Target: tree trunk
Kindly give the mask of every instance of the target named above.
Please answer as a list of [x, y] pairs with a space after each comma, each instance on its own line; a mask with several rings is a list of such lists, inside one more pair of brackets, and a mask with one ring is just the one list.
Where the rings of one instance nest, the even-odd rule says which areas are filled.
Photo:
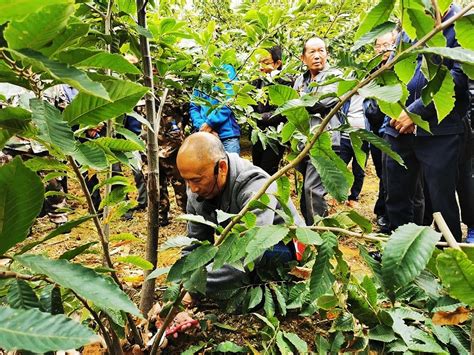
[[[159, 174], [158, 141], [157, 137], [159, 129], [159, 122], [156, 118], [154, 99], [154, 92], [152, 66], [148, 39], [144, 36], [140, 34], [140, 49], [142, 57], [142, 66], [144, 77], [144, 85], [150, 89], [146, 96], [146, 117], [152, 128], [147, 130], [147, 153], [148, 161], [147, 184], [148, 206], [148, 231], [146, 247], [146, 258], [153, 266], [155, 270], [157, 263], [157, 256], [159, 229]], [[140, 308], [145, 317], [153, 304], [153, 299], [155, 283], [155, 279], [144, 281], [141, 293]], [[147, 28], [146, 13], [146, 2], [143, 0], [137, 0], [137, 10], [138, 24], [145, 29]], [[145, 277], [148, 276], [151, 271], [145, 271]]]

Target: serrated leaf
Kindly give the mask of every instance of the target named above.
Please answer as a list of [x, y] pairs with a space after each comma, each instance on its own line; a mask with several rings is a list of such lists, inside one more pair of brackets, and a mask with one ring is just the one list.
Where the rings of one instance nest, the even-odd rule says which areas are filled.
[[401, 99], [403, 94], [402, 87], [400, 84], [387, 85], [383, 86], [378, 85], [374, 80], [367, 85], [359, 89], [359, 94], [365, 98], [373, 98], [387, 102], [392, 103], [396, 103]]
[[369, 330], [369, 336], [368, 334], [369, 339], [383, 342], [387, 343], [392, 342], [392, 341], [397, 339], [393, 331], [390, 327], [383, 325], [378, 325], [374, 328]]
[[108, 167], [108, 163], [106, 155], [103, 149], [94, 141], [90, 141], [77, 145], [77, 150], [73, 156], [75, 160], [77, 160], [80, 165], [92, 168], [99, 171], [106, 169]]
[[251, 262], [255, 260], [265, 252], [269, 248], [275, 245], [281, 241], [289, 233], [289, 229], [283, 226], [279, 225], [271, 225], [269, 226], [264, 226], [258, 229], [254, 237], [248, 244], [246, 248], [247, 253], [244, 263], [246, 265]]
[[315, 345], [318, 352], [318, 354], [325, 354], [329, 352], [330, 350], [330, 345], [326, 338], [319, 334], [316, 334]]
[[109, 100], [109, 95], [102, 84], [92, 81], [86, 74], [86, 73], [75, 68], [51, 59], [38, 52], [28, 49], [22, 49], [17, 51], [11, 50], [9, 51], [26, 61], [48, 73], [55, 79], [63, 83], [68, 84], [75, 88], [85, 95], [94, 95], [93, 97], [101, 98], [102, 101]]
[[464, 303], [472, 307], [474, 306], [474, 263], [467, 258], [466, 254], [461, 251], [452, 249], [447, 249], [437, 257], [437, 266], [439, 274], [443, 284], [448, 290], [449, 294], [455, 297]]
[[38, 353], [43, 353], [49, 351], [78, 348], [86, 344], [99, 341], [99, 337], [86, 327], [70, 319], [63, 315], [53, 315], [34, 309], [22, 310], [24, 309], [14, 309], [6, 307], [0, 307], [0, 319], [2, 319], [0, 326], [0, 347], [6, 350], [13, 350], [22, 349]]
[[429, 53], [439, 55], [443, 57], [451, 59], [459, 62], [474, 65], [474, 50], [467, 49], [459, 47], [450, 48], [446, 47], [428, 47], [430, 48], [425, 48], [417, 50], [417, 53]]
[[322, 309], [327, 310], [333, 309], [333, 308], [337, 306], [339, 302], [337, 297], [333, 295], [324, 295], [320, 297], [319, 298], [317, 302], [317, 306]]
[[347, 212], [346, 215], [362, 229], [364, 233], [371, 233], [372, 231], [372, 225], [370, 221], [352, 209], [351, 211]]
[[177, 237], [166, 240], [163, 244], [159, 249], [159, 251], [163, 251], [167, 250], [171, 248], [180, 248], [185, 247], [190, 245], [197, 240], [193, 238], [190, 238], [186, 236], [177, 236]]
[[260, 286], [255, 287], [251, 288], [248, 294], [249, 300], [248, 309], [250, 310], [254, 308], [260, 304], [262, 300], [263, 296], [263, 292]]
[[270, 285], [270, 286], [274, 293], [276, 298], [278, 307], [280, 311], [281, 315], [286, 316], [287, 312], [286, 300], [285, 299], [282, 293], [277, 285], [273, 284]]
[[307, 228], [302, 227], [298, 227], [296, 230], [296, 236], [298, 240], [304, 244], [309, 245], [320, 245], [324, 242], [323, 241], [318, 233]]
[[207, 345], [205, 342], [201, 342], [197, 345], [192, 345], [187, 348], [181, 355], [193, 355], [203, 348]]
[[97, 244], [97, 242], [90, 242], [72, 249], [65, 252], [58, 258], [60, 259], [71, 260], [77, 256], [83, 253], [93, 245]]
[[387, 21], [394, 7], [395, 2], [388, 0], [381, 0], [378, 4], [371, 9], [366, 15], [359, 26], [354, 36], [354, 40], [358, 40], [363, 35], [370, 31], [375, 27], [379, 26]]
[[205, 220], [203, 216], [197, 215], [188, 214], [184, 214], [177, 217], [178, 220], [182, 220], [195, 223], [203, 224], [209, 226], [213, 228], [217, 228], [217, 226], [215, 223], [208, 221]]
[[186, 290], [191, 293], [194, 292], [198, 292], [204, 295], [206, 294], [207, 274], [207, 270], [203, 267], [194, 271], [186, 281], [184, 281], [183, 285]]
[[76, 142], [74, 138], [72, 130], [62, 118], [59, 110], [44, 100], [32, 99], [30, 102], [30, 106], [32, 110], [32, 120], [39, 129], [38, 137], [46, 142], [47, 142], [60, 149], [63, 153], [71, 155], [76, 149]]
[[162, 268], [158, 268], [154, 270], [148, 276], [145, 281], [149, 281], [148, 280], [157, 278], [162, 275], [167, 274], [171, 268], [172, 267], [166, 267]]
[[238, 234], [233, 234], [229, 235], [219, 247], [214, 260], [213, 266], [213, 270], [216, 270], [220, 268], [225, 264], [230, 264], [242, 259], [245, 255], [245, 251], [248, 244], [255, 234], [257, 230], [253, 229], [254, 230], [250, 230], [242, 237]]
[[334, 321], [331, 327], [331, 331], [350, 331], [354, 329], [354, 319], [352, 314], [348, 312], [343, 312], [339, 314], [339, 315]]
[[288, 340], [289, 340], [292, 345], [297, 349], [299, 353], [304, 354], [308, 353], [308, 348], [307, 343], [303, 340], [296, 334], [288, 332], [283, 332], [284, 337]]
[[50, 57], [59, 51], [72, 45], [76, 43], [81, 38], [86, 35], [89, 31], [89, 24], [83, 23], [72, 23], [67, 26], [65, 30], [63, 31], [53, 39], [52, 44], [48, 47], [44, 47], [39, 51], [43, 54], [48, 57]]
[[377, 301], [377, 290], [375, 284], [372, 280], [371, 278], [366, 275], [363, 280], [361, 284], [361, 285], [364, 289], [366, 293], [368, 302], [372, 307], [376, 307]]
[[318, 249], [318, 254], [312, 270], [310, 282], [310, 297], [314, 300], [321, 296], [329, 291], [335, 279], [335, 278], [331, 271], [332, 269], [331, 260], [335, 253], [335, 248], [337, 245], [337, 237], [331, 232], [325, 232], [322, 236], [323, 242]]
[[265, 315], [268, 317], [273, 317], [275, 314], [275, 306], [271, 292], [269, 287], [265, 285], [264, 290], [264, 307]]
[[26, 239], [29, 230], [41, 210], [44, 198], [44, 189], [43, 184], [39, 176], [24, 166], [19, 156], [6, 165], [0, 167], [0, 255], [4, 254], [9, 248]]
[[278, 348], [278, 349], [282, 355], [288, 355], [293, 354], [290, 343], [283, 337], [283, 332], [279, 331], [278, 331], [276, 335], [276, 344]]
[[390, 289], [395, 289], [398, 287], [404, 286], [415, 279], [425, 268], [441, 236], [442, 235], [428, 227], [422, 227], [411, 223], [400, 227], [392, 234], [384, 249], [382, 260], [382, 276], [386, 287]]
[[230, 219], [236, 216], [236, 214], [233, 214], [225, 212], [221, 210], [217, 210], [217, 222], [220, 224], [225, 221]]
[[[422, 38], [435, 28], [435, 20], [431, 16], [427, 16], [424, 9], [406, 8], [406, 14], [408, 14], [409, 19], [416, 33], [416, 39], [420, 39]], [[446, 46], [446, 40], [442, 33], [438, 32], [427, 41], [427, 44], [432, 47], [439, 47]], [[409, 34], [411, 38], [415, 39], [414, 34]]]
[[58, 59], [65, 63], [79, 67], [87, 67], [107, 69], [120, 73], [141, 74], [140, 70], [121, 55], [120, 54], [112, 53], [96, 50], [92, 50], [85, 48], [74, 48], [61, 52], [57, 55]]
[[436, 92], [434, 93], [433, 98], [434, 104], [437, 112], [438, 124], [453, 110], [455, 103], [455, 99], [454, 95], [455, 91], [455, 85], [452, 77], [450, 71], [444, 71], [444, 77], [441, 84]]
[[92, 218], [92, 215], [87, 215], [72, 221], [68, 221], [68, 222], [58, 227], [45, 237], [39, 241], [36, 241], [25, 245], [18, 254], [22, 254], [30, 250], [36, 246], [44, 242], [62, 234], [68, 233], [75, 227]]
[[110, 80], [102, 83], [111, 100], [108, 100], [85, 93], [79, 93], [70, 104], [66, 108], [63, 114], [64, 119], [68, 121], [70, 125], [80, 124], [89, 125], [96, 125], [102, 122], [116, 117], [122, 114], [132, 111], [134, 107], [147, 91], [148, 89], [140, 85], [124, 80]]
[[287, 122], [283, 127], [281, 134], [282, 143], [286, 143], [287, 142], [292, 138], [294, 133], [296, 129], [296, 127], [293, 123], [289, 122]]
[[39, 308], [40, 305], [39, 300], [36, 294], [32, 288], [27, 282], [23, 280], [15, 279], [10, 284], [7, 295], [8, 305], [12, 308], [30, 309], [31, 308]]
[[474, 50], [474, 44], [472, 40], [474, 34], [473, 30], [474, 26], [474, 14], [469, 14], [471, 15], [466, 15], [457, 20], [454, 25], [455, 28], [456, 38], [460, 45], [464, 48]]
[[410, 55], [406, 58], [398, 62], [394, 65], [394, 70], [398, 77], [404, 84], [408, 84], [413, 77], [416, 68], [417, 62], [417, 55], [413, 54], [414, 55]]
[[20, 21], [11, 21], [5, 29], [3, 34], [8, 43], [9, 48], [15, 49], [30, 48], [36, 50], [40, 49], [52, 41], [66, 25], [70, 16], [74, 11], [74, 5], [72, 1], [63, 1], [62, 4], [56, 4], [42, 8], [40, 11], [29, 14], [27, 17]]
[[243, 216], [241, 220], [245, 223], [245, 226], [249, 229], [250, 229], [256, 226], [257, 219], [256, 215], [252, 212], [249, 211]]
[[388, 21], [378, 25], [373, 28], [368, 32], [361, 36], [354, 44], [351, 49], [351, 51], [355, 51], [367, 44], [373, 43], [379, 37], [394, 30], [396, 28], [396, 24], [392, 22]]
[[51, 260], [39, 255], [23, 255], [21, 256], [16, 256], [15, 259], [37, 273], [46, 275], [55, 282], [66, 288], [69, 288], [81, 296], [91, 301], [97, 306], [101, 308], [110, 308], [116, 310], [121, 310], [140, 317], [140, 312], [135, 305], [121, 289], [111, 279], [98, 274], [93, 270], [78, 264], [73, 264], [65, 260]]
[[114, 259], [118, 262], [130, 264], [136, 266], [141, 269], [145, 270], [149, 270], [153, 269], [153, 264], [140, 256], [136, 255], [130, 255], [126, 256], [121, 256]]
[[290, 100], [299, 98], [298, 92], [292, 88], [286, 85], [276, 84], [277, 85], [272, 85], [268, 87], [268, 95], [270, 99], [270, 103], [273, 105], [280, 106]]
[[281, 176], [276, 182], [277, 182], [277, 192], [281, 199], [286, 203], [288, 202], [290, 195], [290, 190], [291, 188], [289, 179], [285, 176]]
[[187, 255], [183, 268], [183, 272], [186, 273], [193, 270], [197, 269], [205, 265], [213, 259], [219, 249], [216, 246], [207, 244], [208, 245], [202, 245], [195, 249]]

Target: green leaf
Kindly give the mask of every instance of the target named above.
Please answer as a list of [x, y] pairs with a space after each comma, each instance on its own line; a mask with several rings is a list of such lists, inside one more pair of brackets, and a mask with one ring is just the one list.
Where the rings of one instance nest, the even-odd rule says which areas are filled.
[[36, 99], [32, 99], [30, 102], [30, 106], [32, 110], [32, 119], [38, 128], [39, 132], [38, 137], [58, 148], [65, 154], [71, 154], [76, 150], [75, 146], [76, 142], [74, 138], [72, 130], [62, 118], [59, 110], [44, 100]]
[[324, 310], [329, 310], [334, 308], [338, 305], [339, 301], [337, 297], [333, 295], [324, 295], [318, 298], [317, 305], [318, 307]]
[[374, 43], [377, 38], [383, 35], [392, 31], [396, 28], [396, 23], [388, 21], [383, 23], [373, 28], [368, 32], [361, 36], [354, 44], [351, 49], [351, 51], [355, 51], [367, 44]]
[[108, 163], [106, 155], [103, 149], [94, 141], [90, 141], [77, 145], [77, 151], [73, 155], [74, 159], [77, 160], [80, 165], [92, 168], [99, 171], [107, 169]]
[[171, 268], [172, 267], [166, 267], [164, 268], [158, 268], [154, 270], [150, 273], [146, 279], [146, 281], [157, 278], [162, 275], [167, 274]]
[[51, 260], [39, 255], [21, 255], [14, 258], [37, 273], [46, 275], [55, 282], [66, 288], [70, 288], [79, 295], [91, 301], [100, 308], [119, 310], [141, 317], [140, 312], [135, 305], [121, 289], [117, 285], [112, 279], [103, 276], [90, 269], [78, 264], [74, 264], [64, 260]]
[[255, 235], [257, 229], [251, 229], [242, 237], [235, 233], [228, 236], [220, 246], [215, 256], [213, 266], [213, 270], [216, 270], [220, 268], [225, 264], [230, 264], [237, 261], [241, 260], [245, 255], [245, 251], [247, 246], [250, 241]]
[[296, 238], [301, 242], [304, 244], [309, 245], [321, 245], [323, 242], [323, 240], [318, 233], [307, 228], [302, 227], [298, 227], [296, 230]]
[[275, 306], [271, 292], [270, 288], [268, 286], [264, 286], [264, 307], [265, 315], [268, 317], [273, 317], [275, 314]]
[[299, 94], [292, 88], [286, 85], [276, 84], [277, 85], [272, 85], [268, 87], [268, 94], [270, 99], [270, 103], [273, 105], [280, 106], [290, 100], [299, 98]]
[[262, 300], [263, 296], [263, 292], [260, 286], [256, 286], [258, 287], [253, 287], [248, 294], [249, 300], [248, 309], [250, 310], [254, 308], [260, 304]]
[[195, 223], [203, 224], [209, 226], [213, 228], [217, 228], [217, 226], [215, 223], [208, 221], [205, 220], [202, 216], [196, 215], [186, 214], [182, 214], [184, 215], [180, 215], [177, 219]]
[[226, 341], [224, 342], [219, 344], [215, 349], [216, 352], [221, 353], [245, 353], [249, 350], [245, 347], [239, 346], [236, 344], [230, 341]]
[[304, 108], [299, 108], [290, 110], [284, 112], [284, 114], [287, 118], [289, 123], [291, 123], [294, 127], [304, 135], [308, 135], [310, 126], [309, 125], [309, 120], [310, 122], [308, 111]]
[[28, 136], [33, 134], [33, 128], [30, 123], [31, 121], [31, 113], [23, 108], [15, 107], [7, 107], [0, 110], [0, 149], [2, 149], [11, 137], [15, 135]]
[[54, 38], [52, 43], [49, 47], [45, 47], [40, 50], [41, 53], [48, 57], [52, 56], [59, 51], [63, 49], [73, 45], [86, 35], [89, 31], [89, 24], [81, 23], [71, 23], [61, 33]]
[[323, 335], [317, 334], [316, 333], [315, 344], [318, 354], [325, 354], [329, 352], [331, 347], [327, 339], [322, 336]]
[[283, 127], [281, 134], [282, 143], [285, 143], [289, 141], [293, 136], [295, 129], [296, 131], [296, 126], [292, 123], [291, 122], [287, 122]]
[[121, 55], [119, 54], [96, 50], [92, 50], [85, 48], [73, 48], [59, 53], [57, 57], [60, 61], [77, 67], [109, 69], [118, 73], [141, 74], [140, 70]]
[[368, 334], [369, 339], [383, 342], [388, 343], [393, 341], [397, 339], [393, 331], [390, 327], [383, 325], [378, 325], [374, 328], [369, 330], [369, 336]]
[[18, 254], [22, 254], [32, 249], [36, 246], [59, 235], [68, 233], [75, 227], [79, 225], [92, 218], [92, 215], [86, 215], [75, 220], [69, 221], [63, 225], [60, 226], [54, 230], [41, 240], [30, 243], [25, 245]]
[[266, 250], [280, 242], [289, 233], [289, 229], [281, 225], [268, 225], [270, 226], [265, 226], [258, 229], [253, 239], [251, 239], [246, 248], [247, 253], [244, 263], [246, 265], [251, 262], [255, 260], [265, 252]]
[[347, 194], [354, 180], [352, 173], [348, 169], [346, 163], [333, 151], [331, 137], [329, 132], [324, 132], [315, 143], [310, 152], [311, 156], [311, 160], [320, 174], [323, 184], [331, 195], [341, 202], [347, 199]]
[[125, 139], [121, 139], [108, 137], [102, 137], [94, 140], [94, 142], [100, 146], [109, 149], [113, 151], [123, 152], [143, 151], [143, 146], [133, 141]]
[[14, 309], [6, 307], [0, 307], [0, 319], [2, 319], [0, 326], [0, 347], [6, 350], [14, 350], [21, 349], [31, 351], [37, 353], [67, 349], [75, 349], [89, 343], [95, 342], [101, 340], [90, 329], [70, 319], [63, 315], [52, 315], [48, 313], [44, 313], [36, 309]]
[[136, 255], [129, 255], [127, 256], [116, 257], [118, 258], [114, 259], [118, 262], [130, 264], [136, 266], [141, 269], [145, 270], [149, 270], [153, 269], [153, 264], [140, 256]]
[[403, 160], [398, 153], [392, 151], [390, 145], [383, 139], [373, 133], [368, 131], [364, 129], [358, 129], [352, 132], [358, 136], [363, 140], [367, 142], [376, 147], [391, 158], [400, 164], [400, 165], [405, 166]]
[[276, 181], [277, 183], [277, 192], [278, 194], [285, 203], [287, 203], [290, 197], [291, 189], [290, 181], [289, 180], [287, 176], [282, 176]]
[[474, 50], [474, 44], [472, 40], [474, 34], [473, 30], [474, 20], [474, 15], [473, 14], [469, 15], [466, 15], [462, 17], [455, 22], [455, 28], [456, 38], [459, 43], [463, 48], [468, 49]]
[[[411, 25], [415, 28], [416, 32], [416, 38], [419, 39], [423, 38], [423, 37], [435, 28], [435, 20], [431, 16], [427, 16], [424, 10], [420, 9], [413, 9], [411, 8], [406, 10], [407, 15], [408, 14]], [[446, 40], [442, 33], [438, 32], [432, 38], [428, 40], [427, 44], [431, 47], [439, 47], [446, 46]], [[414, 39], [412, 35], [410, 37]]]
[[217, 222], [220, 224], [225, 221], [230, 219], [236, 216], [236, 214], [233, 214], [225, 212], [221, 210], [217, 210]]
[[308, 352], [308, 348], [307, 343], [303, 340], [296, 334], [288, 332], [283, 332], [284, 337], [289, 341], [290, 341], [293, 346], [297, 349], [300, 354], [305, 354]]
[[395, 289], [399, 287], [404, 286], [415, 279], [425, 268], [441, 236], [441, 234], [428, 227], [418, 226], [411, 223], [400, 227], [392, 234], [384, 249], [382, 260], [382, 274], [385, 286], [390, 289]]
[[117, 175], [118, 176], [113, 176], [100, 182], [99, 184], [95, 185], [92, 191], [93, 192], [102, 187], [107, 185], [116, 186], [130, 186], [130, 182], [127, 178], [123, 176]]
[[193, 242], [197, 241], [197, 239], [191, 238], [184, 236], [177, 236], [177, 237], [166, 240], [160, 248], [159, 251], [164, 251], [171, 248], [180, 248], [191, 245]]
[[197, 269], [205, 265], [214, 258], [218, 250], [217, 246], [207, 244], [200, 246], [187, 255], [183, 268], [183, 272], [186, 273], [193, 270]]
[[360, 137], [355, 133], [350, 132], [349, 134], [351, 143], [357, 163], [362, 167], [366, 168], [367, 156], [368, 158], [368, 153], [364, 152], [363, 147], [363, 143]]
[[32, 308], [39, 308], [40, 304], [37, 296], [31, 286], [24, 280], [14, 279], [10, 284], [7, 295], [8, 305], [13, 308], [29, 309]]
[[366, 275], [363, 280], [361, 284], [361, 285], [364, 289], [367, 295], [367, 299], [369, 303], [372, 307], [376, 307], [377, 301], [377, 290], [375, 284], [372, 280], [372, 278], [371, 278]]
[[354, 329], [354, 318], [352, 314], [348, 312], [341, 312], [337, 318], [334, 321], [331, 327], [331, 331], [350, 331]]
[[470, 80], [474, 80], [474, 65], [464, 64], [462, 64], [462, 68], [463, 72], [467, 75]]
[[439, 86], [438, 90], [434, 93], [433, 98], [434, 104], [436, 108], [439, 123], [453, 110], [455, 103], [455, 88], [453, 79], [451, 75], [450, 71], [441, 71], [444, 72], [443, 78], [441, 86]]
[[42, 208], [44, 196], [44, 189], [43, 184], [39, 176], [24, 166], [20, 157], [16, 157], [12, 162], [0, 167], [0, 255], [4, 254], [6, 251], [18, 243], [26, 239], [29, 230]]
[[28, 48], [38, 50], [51, 42], [61, 31], [65, 27], [70, 16], [74, 11], [74, 5], [72, 1], [62, 3], [44, 7], [38, 12], [32, 13], [21, 21], [11, 21], [4, 31], [4, 37], [8, 43], [9, 48], [16, 49]]
[[30, 49], [23, 49], [17, 51], [9, 50], [34, 66], [36, 66], [50, 74], [53, 78], [59, 81], [72, 86], [78, 90], [83, 94], [93, 95], [104, 100], [108, 100], [109, 96], [105, 88], [99, 83], [93, 81], [87, 76], [85, 72], [54, 60], [48, 58], [41, 54]]
[[127, 13], [127, 14], [135, 16], [137, 12], [136, 3], [134, 0], [118, 0], [117, 3], [117, 5], [119, 9], [119, 11]]
[[183, 284], [184, 288], [190, 293], [194, 292], [198, 292], [204, 295], [206, 294], [207, 274], [207, 270], [203, 267], [194, 271], [190, 276]]
[[466, 254], [461, 251], [452, 249], [447, 249], [437, 257], [437, 267], [442, 283], [448, 290], [449, 294], [472, 307], [474, 306], [474, 263], [467, 258]]
[[95, 125], [108, 119], [114, 118], [122, 114], [132, 111], [134, 107], [147, 91], [148, 89], [142, 86], [129, 81], [119, 80], [107, 81], [102, 83], [110, 96], [110, 101], [85, 93], [78, 94], [68, 107], [64, 111], [64, 118], [68, 121], [70, 125], [81, 124]]
[[278, 348], [278, 349], [282, 355], [288, 355], [293, 354], [290, 343], [283, 337], [283, 332], [279, 331], [278, 331], [276, 335], [276, 344]]
[[187, 348], [181, 355], [193, 355], [203, 348], [208, 344], [204, 342], [201, 342], [197, 345], [193, 345]]
[[10, 20], [21, 20], [31, 14], [38, 12], [43, 8], [50, 5], [59, 4], [66, 4], [70, 3], [70, 0], [46, 0], [42, 1], [32, 0], [3, 0], [0, 4], [0, 24]]
[[370, 10], [362, 21], [355, 35], [354, 36], [354, 40], [358, 40], [363, 35], [370, 31], [375, 27], [379, 26], [387, 21], [394, 7], [395, 2], [390, 0], [382, 0]]
[[371, 326], [379, 323], [378, 317], [373, 308], [369, 303], [366, 295], [364, 291], [359, 288], [351, 285], [349, 288], [348, 293], [347, 301], [348, 309], [354, 316], [357, 319], [362, 323]]
[[277, 285], [273, 284], [269, 285], [274, 292], [281, 315], [286, 316], [287, 312], [286, 300], [285, 299], [280, 289]]
[[474, 65], [474, 50], [461, 48], [461, 47], [450, 48], [444, 47], [431, 47], [429, 48], [425, 48], [417, 50], [417, 53], [429, 53], [439, 55], [443, 57], [451, 59], [459, 62]]
[[359, 89], [359, 94], [366, 98], [373, 98], [387, 102], [391, 103], [395, 103], [399, 101], [402, 97], [403, 93], [401, 84], [398, 84], [382, 86], [378, 85], [374, 80], [367, 85]]
[[335, 253], [335, 249], [337, 245], [337, 237], [331, 232], [325, 232], [322, 236], [323, 242], [318, 249], [318, 254], [315, 262], [313, 266], [310, 281], [310, 295], [311, 299], [315, 300], [329, 291], [335, 279], [335, 278], [331, 271], [332, 269], [331, 260]]
[[71, 260], [75, 258], [77, 256], [83, 253], [93, 245], [97, 244], [97, 242], [90, 242], [83, 245], [81, 245], [71, 250], [69, 250], [63, 253], [59, 258], [60, 259]]
[[348, 212], [347, 213], [346, 215], [362, 229], [364, 233], [371, 233], [372, 231], [372, 225], [370, 221], [356, 212], [356, 211], [353, 210]]
[[69, 169], [67, 165], [57, 160], [49, 158], [39, 157], [35, 157], [30, 159], [25, 162], [25, 166], [31, 170], [35, 172], [42, 171], [60, 171], [67, 172]]
[[396, 63], [394, 67], [395, 72], [400, 80], [405, 84], [409, 83], [413, 77], [416, 68], [417, 62], [417, 54], [412, 54], [414, 55], [410, 55], [406, 58]]

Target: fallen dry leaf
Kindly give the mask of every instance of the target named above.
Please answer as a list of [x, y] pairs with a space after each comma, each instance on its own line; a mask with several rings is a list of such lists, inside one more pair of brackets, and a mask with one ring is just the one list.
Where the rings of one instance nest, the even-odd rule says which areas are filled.
[[302, 279], [306, 280], [310, 278], [311, 274], [311, 269], [309, 268], [307, 268], [295, 266], [289, 273], [289, 274], [299, 278]]
[[435, 325], [457, 325], [462, 323], [466, 321], [469, 317], [469, 311], [464, 307], [458, 307], [455, 311], [451, 312], [447, 312], [441, 311], [437, 312], [433, 315], [432, 320]]

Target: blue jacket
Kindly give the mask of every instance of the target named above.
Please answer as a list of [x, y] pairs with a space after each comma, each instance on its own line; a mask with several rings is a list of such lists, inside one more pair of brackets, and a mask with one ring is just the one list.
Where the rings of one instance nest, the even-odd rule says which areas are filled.
[[[406, 106], [409, 112], [419, 115], [424, 120], [429, 122], [430, 128], [433, 135], [441, 135], [460, 134], [464, 132], [463, 117], [466, 115], [469, 102], [467, 78], [461, 69], [460, 64], [449, 59], [434, 58], [440, 63], [444, 64], [449, 70], [452, 76], [455, 86], [455, 105], [453, 109], [444, 119], [441, 123], [438, 123], [436, 110], [433, 101], [427, 107], [423, 104], [421, 96], [422, 90], [428, 82], [421, 71], [422, 57], [420, 54], [417, 59], [417, 63], [414, 75], [407, 87], [409, 92], [409, 96], [406, 102]], [[452, 24], [442, 32], [447, 41], [447, 47], [451, 48], [459, 46], [455, 36], [454, 26]], [[399, 132], [389, 125], [390, 119], [387, 116], [384, 123], [385, 133], [394, 137], [398, 137]], [[459, 7], [452, 5], [442, 21], [444, 21], [450, 18], [459, 11]], [[431, 134], [417, 126], [416, 136], [426, 136]], [[408, 40], [408, 37], [403, 33], [402, 41]]]
[[[190, 115], [193, 125], [196, 130], [199, 130], [204, 123], [207, 123], [213, 130], [217, 132], [221, 140], [227, 138], [240, 137], [240, 128], [232, 111], [227, 105], [208, 113], [211, 107], [198, 105], [191, 101], [190, 106]], [[219, 101], [205, 93], [196, 89], [193, 91], [193, 97], [201, 97], [208, 101], [213, 105], [217, 105]], [[236, 77], [235, 69], [230, 65], [223, 65], [223, 67], [227, 72], [230, 80], [234, 80]], [[231, 83], [225, 83], [226, 93], [229, 96], [233, 94]], [[219, 88], [214, 88], [213, 91], [219, 91]]]

